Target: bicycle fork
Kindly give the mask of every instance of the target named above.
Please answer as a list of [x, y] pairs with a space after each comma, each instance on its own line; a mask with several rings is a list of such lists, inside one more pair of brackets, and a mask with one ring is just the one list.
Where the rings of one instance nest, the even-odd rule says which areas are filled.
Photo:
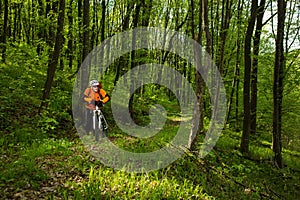
[[[93, 130], [100, 129], [101, 120], [99, 120], [98, 112], [99, 111], [95, 110], [93, 112]], [[99, 126], [97, 127], [96, 128], [96, 124]], [[96, 122], [97, 119], [98, 123], [96, 123]]]

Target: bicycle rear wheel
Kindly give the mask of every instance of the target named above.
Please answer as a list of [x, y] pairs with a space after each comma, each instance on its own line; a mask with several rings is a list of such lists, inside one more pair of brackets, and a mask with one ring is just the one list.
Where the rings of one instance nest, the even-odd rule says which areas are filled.
[[101, 125], [102, 123], [102, 128], [101, 129], [103, 133], [104, 138], [105, 137], [108, 137], [108, 127], [106, 127], [106, 123], [104, 119], [102, 117], [101, 122], [102, 122]]

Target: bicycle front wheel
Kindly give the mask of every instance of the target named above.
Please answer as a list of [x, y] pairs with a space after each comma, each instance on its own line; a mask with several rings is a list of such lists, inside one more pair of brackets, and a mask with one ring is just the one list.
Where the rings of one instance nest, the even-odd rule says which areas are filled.
[[102, 121], [101, 123], [100, 120], [96, 120], [96, 124], [95, 122], [96, 127], [94, 131], [95, 135], [95, 140], [96, 142], [100, 140], [99, 139], [100, 137], [104, 137], [105, 135], [103, 125]]
[[94, 132], [95, 140], [97, 143], [99, 141], [99, 137], [101, 133], [101, 130], [99, 128], [99, 121], [97, 120], [95, 120], [95, 128]]

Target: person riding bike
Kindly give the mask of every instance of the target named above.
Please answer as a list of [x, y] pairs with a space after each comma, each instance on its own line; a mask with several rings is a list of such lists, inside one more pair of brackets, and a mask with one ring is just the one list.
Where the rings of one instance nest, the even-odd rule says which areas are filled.
[[90, 87], [87, 88], [84, 92], [84, 100], [86, 103], [85, 107], [86, 109], [86, 127], [87, 135], [91, 130], [92, 132], [92, 124], [93, 110], [95, 110], [97, 105], [100, 109], [101, 109], [105, 103], [107, 103], [110, 99], [110, 97], [102, 87], [101, 83], [100, 82], [96, 80], [92, 80], [91, 82], [90, 80]]

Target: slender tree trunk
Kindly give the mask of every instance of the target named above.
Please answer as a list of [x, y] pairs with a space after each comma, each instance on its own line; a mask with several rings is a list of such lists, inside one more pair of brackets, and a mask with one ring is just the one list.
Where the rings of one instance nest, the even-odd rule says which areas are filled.
[[58, 1], [54, 1], [46, 0], [46, 18], [48, 18], [50, 22], [50, 23], [47, 23], [47, 30], [48, 34], [47, 41], [48, 46], [53, 46], [53, 41], [55, 41], [55, 35], [54, 26], [51, 22], [54, 21], [54, 16], [55, 15], [51, 14], [51, 10], [53, 13], [57, 13], [58, 8]]
[[236, 72], [236, 80], [235, 105], [235, 131], [240, 131], [239, 114], [239, 95], [240, 77], [240, 61], [241, 43], [242, 39], [240, 37], [242, 21], [242, 13], [244, 2], [244, 0], [239, 0], [238, 5], [238, 34], [236, 42], [237, 49], [236, 56], [236, 66], [235, 64]]
[[[120, 14], [122, 15], [122, 20], [121, 25], [122, 23], [121, 30], [124, 31], [128, 29], [129, 29], [129, 21], [131, 13], [133, 9], [134, 5], [132, 1], [129, 1], [126, 9], [126, 13], [124, 13]], [[126, 55], [120, 57], [120, 61], [117, 63], [116, 70], [116, 75], [114, 80], [114, 84], [115, 86], [118, 80], [121, 74], [121, 70], [123, 66], [127, 66], [128, 62], [126, 61], [129, 60]], [[124, 79], [124, 84], [126, 84], [126, 79]], [[122, 45], [122, 44], [123, 43], [119, 44]], [[121, 46], [120, 46], [121, 48], [123, 47]], [[125, 16], [123, 15], [125, 14]]]
[[142, 16], [143, 17], [142, 20], [142, 26], [147, 27], [149, 26], [150, 16], [151, 16], [151, 12], [153, 5], [153, 0], [149, 0], [149, 2], [145, 2], [145, 0], [142, 0], [143, 7]]
[[[82, 58], [81, 62], [83, 62], [88, 55], [89, 54], [90, 46], [89, 48], [90, 40], [90, 22], [89, 24], [90, 18], [90, 7], [89, 0], [84, 0], [83, 3], [83, 28], [82, 51]], [[81, 84], [88, 83], [88, 82], [90, 78], [90, 66], [87, 62], [86, 64], [82, 70], [81, 71]], [[95, 78], [97, 77], [92, 77]]]
[[[19, 32], [20, 34], [18, 23], [19, 25], [18, 21], [19, 13], [20, 15], [19, 8], [19, 4], [13, 3], [12, 3], [10, 7], [10, 12], [11, 20], [8, 21], [14, 22], [12, 23], [14, 24], [9, 26], [13, 27], [13, 30], [12, 34], [13, 40], [11, 41], [15, 42], [17, 37], [17, 34], [18, 36], [19, 39], [21, 37], [18, 34]], [[12, 10], [14, 10], [14, 14], [12, 14]]]
[[[164, 33], [162, 47], [161, 55], [161, 59], [160, 63], [163, 64], [164, 64], [165, 61], [167, 57], [168, 53], [168, 51], [163, 50], [165, 49], [166, 41], [166, 34], [168, 33]], [[165, 13], [164, 27], [165, 31], [167, 30], [170, 19], [170, 9], [171, 8], [167, 7], [166, 14]], [[162, 76], [162, 71], [161, 68], [158, 72], [158, 77], [156, 82], [161, 82]], [[159, 84], [158, 87], [160, 87]]]
[[[202, 14], [202, 20], [201, 20], [204, 24], [204, 31], [206, 43], [205, 50], [207, 55], [208, 54], [212, 59], [213, 53], [213, 39], [211, 31], [209, 28], [209, 17], [208, 19], [209, 7], [208, 0], [202, 0], [202, 6], [201, 4]], [[205, 90], [204, 91], [205, 85], [204, 81], [202, 77], [198, 77], [200, 78], [200, 86], [202, 94], [201, 101], [200, 100], [201, 106], [200, 112], [201, 114], [201, 118], [200, 118], [202, 122], [199, 123], [201, 123], [199, 127], [202, 131], [204, 134], [204, 110], [206, 109], [205, 106], [204, 96]], [[213, 67], [208, 65], [211, 64], [210, 58], [209, 57], [205, 55], [205, 59], [204, 62], [203, 67], [206, 67], [205, 71], [208, 71], [207, 67], [208, 68], [209, 68]], [[197, 42], [202, 45], [202, 40], [200, 40], [199, 37]], [[199, 31], [201, 31], [200, 28]]]
[[26, 27], [25, 30], [26, 37], [27, 41], [26, 39], [27, 44], [31, 44], [31, 38], [32, 22], [31, 11], [32, 11], [31, 9], [30, 2], [28, 2], [27, 9], [27, 13], [28, 14], [24, 15], [28, 17], [22, 22], [27, 24], [24, 26]]
[[284, 65], [284, 49], [283, 45], [284, 35], [284, 26], [285, 18], [286, 2], [283, 0], [278, 0], [278, 15], [276, 45], [275, 59], [274, 72], [273, 95], [273, 146], [272, 144], [274, 155], [274, 162], [278, 168], [283, 168], [282, 155], [281, 127], [282, 119], [282, 111], [283, 89]]
[[239, 94], [240, 78], [240, 70], [239, 63], [237, 63], [236, 66], [236, 71], [237, 69], [236, 73], [237, 77], [236, 84], [236, 93], [235, 110], [235, 131], [239, 132], [240, 131], [239, 114]]
[[[45, 30], [44, 25], [39, 25], [38, 28], [37, 32], [37, 36], [39, 40], [45, 40]], [[43, 18], [44, 14], [44, 5], [42, 0], [38, 0], [38, 14], [39, 18]], [[40, 42], [39, 42], [37, 46], [37, 52], [39, 55], [42, 50], [42, 46]]]
[[82, 29], [83, 25], [82, 20], [83, 22], [82, 17], [82, 0], [78, 0], [78, 5], [77, 9], [78, 15], [78, 39], [76, 47], [77, 45], [77, 71], [79, 71], [82, 61], [85, 58], [82, 58], [82, 54], [80, 53], [82, 49]]
[[240, 148], [241, 148], [241, 152], [245, 155], [248, 154], [249, 150], [250, 130], [250, 108], [251, 110], [250, 103], [250, 89], [251, 67], [251, 44], [252, 36], [254, 28], [256, 17], [258, 4], [258, 0], [252, 0], [251, 9], [251, 15], [249, 20], [245, 38], [244, 51], [244, 63], [245, 67], [244, 72], [244, 96], [243, 100], [244, 104], [244, 113], [243, 130]]
[[[130, 78], [131, 76], [130, 85], [130, 92], [132, 95], [129, 101], [129, 111], [132, 115], [133, 111], [133, 104], [132, 102], [134, 98], [134, 86], [135, 80], [134, 82], [135, 77], [133, 77], [132, 70], [136, 65], [136, 51], [134, 50], [136, 45], [136, 38], [135, 31], [132, 36], [132, 49], [131, 54], [130, 69]], [[133, 20], [133, 29], [137, 27], [138, 25], [140, 12], [141, 6], [141, 2], [137, 3], [135, 12]]]
[[90, 37], [90, 26], [89, 19], [90, 21], [89, 11], [90, 9], [89, 0], [84, 0], [84, 5], [83, 3], [84, 8], [83, 13], [83, 46], [82, 57], [82, 61], [84, 61], [84, 60], [88, 54], [90, 49], [89, 43]]
[[126, 10], [125, 16], [124, 17], [122, 21], [122, 31], [124, 31], [128, 29], [129, 28], [129, 24], [131, 15], [131, 13], [134, 9], [134, 6], [135, 4], [133, 0], [130, 0], [128, 3]]
[[68, 48], [66, 54], [67, 52], [67, 55], [69, 63], [69, 68], [72, 69], [73, 61], [73, 17], [72, 8], [73, 0], [70, 0], [69, 4], [68, 15], [67, 13], [68, 17], [69, 28], [68, 39]]
[[[19, 41], [22, 40], [22, 41], [26, 40], [24, 38], [24, 33], [22, 36], [22, 31], [23, 29], [21, 23], [22, 25], [21, 20], [21, 12], [23, 7], [23, 3], [19, 3], [18, 5], [17, 3], [17, 10], [16, 25], [16, 37], [15, 39]], [[11, 35], [11, 26], [8, 30], [9, 35]]]
[[261, 0], [260, 5], [258, 9], [257, 18], [256, 28], [255, 33], [253, 45], [253, 57], [251, 78], [251, 109], [250, 116], [251, 120], [250, 131], [251, 135], [256, 133], [256, 119], [257, 113], [256, 115], [257, 105], [257, 84], [258, 64], [258, 59], [260, 43], [260, 38], [263, 25], [262, 21], [263, 19], [265, 8], [265, 0]]
[[30, 19], [31, 33], [30, 31], [31, 35], [31, 43], [35, 40], [36, 34], [36, 17], [35, 19], [36, 12], [36, 8], [35, 1], [33, 0], [31, 2], [32, 7], [31, 5], [30, 14]]
[[[235, 91], [235, 88], [237, 77], [239, 65], [239, 61], [236, 60], [236, 62], [234, 70], [234, 77], [232, 81], [231, 89], [228, 105], [227, 116], [226, 120], [226, 124], [230, 123], [229, 122], [229, 120], [231, 112], [232, 104]], [[239, 50], [239, 48], [237, 48], [237, 53]], [[238, 60], [239, 59], [238, 57], [240, 56], [237, 56]]]
[[[240, 57], [241, 39], [240, 39], [241, 19], [241, 15], [243, 6], [243, 2], [240, 1], [242, 0], [239, 0], [238, 3], [238, 12], [237, 21], [238, 19], [237, 26], [236, 53], [236, 61], [234, 71], [234, 77], [232, 81], [231, 91], [228, 104], [228, 110], [227, 114], [226, 123], [229, 123], [232, 105], [233, 103], [234, 93], [236, 92], [236, 99], [235, 122], [235, 129], [237, 130], [239, 125], [238, 124], [239, 117], [238, 116], [238, 98], [239, 100], [238, 91], [239, 93], [238, 86], [239, 73]], [[236, 87], [236, 91], [235, 90]]]
[[90, 29], [91, 33], [90, 46], [91, 50], [94, 46], [94, 45], [96, 46], [97, 44], [95, 40], [96, 40], [97, 34], [96, 24], [98, 23], [97, 17], [98, 15], [97, 8], [97, 4], [96, 0], [93, 1], [93, 7], [92, 5], [93, 11], [92, 16], [91, 14], [92, 18], [92, 20], [91, 31]]
[[41, 105], [39, 109], [39, 114], [43, 108], [43, 107], [48, 105], [46, 100], [48, 100], [50, 96], [50, 92], [55, 73], [57, 66], [60, 53], [62, 47], [63, 35], [64, 18], [65, 6], [65, 0], [60, 0], [59, 5], [59, 14], [58, 16], [56, 36], [54, 50], [52, 54], [51, 59], [49, 59], [48, 65], [47, 76], [42, 97], [42, 101]]
[[[122, 13], [122, 21], [121, 30], [124, 31], [128, 30], [130, 25], [130, 18], [134, 10], [134, 6], [135, 4], [133, 0], [130, 0], [127, 5], [125, 11], [125, 13]], [[120, 62], [118, 62], [118, 66], [116, 67], [120, 70], [124, 67], [126, 66], [130, 66], [130, 59], [128, 55], [125, 55], [121, 57]], [[115, 83], [116, 83], [119, 77], [120, 73], [120, 72], [121, 71], [118, 72], [115, 78]], [[127, 85], [127, 79], [124, 79], [124, 84]]]
[[101, 25], [101, 41], [102, 43], [105, 39], [105, 24], [106, 8], [106, 1], [104, 0], [102, 0], [102, 10]]
[[[188, 148], [193, 151], [197, 150], [198, 136], [198, 132], [199, 128], [202, 132], [203, 130], [203, 89], [204, 91], [203, 84], [203, 80], [200, 73], [199, 72], [199, 68], [201, 67], [202, 61], [202, 54], [201, 50], [200, 52], [195, 51], [195, 59], [196, 57], [195, 64], [195, 75], [196, 89], [197, 101], [194, 105], [195, 107], [193, 115], [193, 119], [191, 131], [189, 137]], [[191, 11], [192, 9], [191, 19], [192, 26], [191, 28], [193, 40], [194, 38], [201, 46], [202, 44], [202, 22], [203, 6], [202, 8], [203, 3], [202, 0], [199, 1], [199, 15], [198, 13], [199, 19], [199, 29], [196, 37], [194, 26], [195, 21], [194, 18], [194, 13], [195, 9], [194, 0], [192, 0], [191, 3]], [[200, 118], [199, 120], [199, 124], [195, 123], [197, 122], [196, 118]], [[197, 107], [199, 107], [199, 108], [200, 113], [195, 112], [198, 110]], [[200, 116], [196, 115], [200, 114]]]
[[[52, 32], [52, 30], [50, 31], [51, 24], [47, 23], [45, 26], [45, 30], [46, 42], [48, 46], [53, 46], [52, 44], [52, 40], [50, 32]], [[46, 0], [45, 4], [46, 3], [45, 19], [50, 19], [51, 1], [50, 0]], [[48, 20], [50, 21], [52, 20]]]
[[8, 18], [8, 0], [5, 0], [4, 3], [4, 20], [3, 31], [1, 41], [3, 47], [2, 52], [2, 61], [5, 62], [6, 60], [6, 40], [7, 34]]
[[220, 42], [218, 55], [217, 60], [217, 65], [222, 76], [224, 69], [224, 62], [225, 46], [228, 33], [229, 25], [231, 17], [231, 12], [232, 1], [230, 0], [223, 0], [222, 3], [222, 21], [220, 33]]
[[0, 1], [0, 16], [2, 16], [2, 12], [4, 9], [3, 8], [3, 4], [2, 3], [4, 2]]

